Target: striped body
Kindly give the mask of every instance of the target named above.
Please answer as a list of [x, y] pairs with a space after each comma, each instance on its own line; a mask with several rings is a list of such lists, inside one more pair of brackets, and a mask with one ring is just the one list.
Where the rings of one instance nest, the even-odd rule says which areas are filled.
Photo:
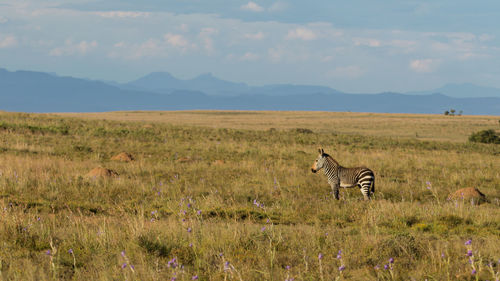
[[312, 171], [315, 172], [323, 168], [328, 181], [332, 188], [335, 198], [339, 200], [339, 188], [342, 187], [344, 188], [359, 187], [363, 195], [365, 200], [369, 200], [371, 195], [375, 190], [375, 177], [373, 171], [368, 168], [364, 167], [347, 168], [342, 166], [334, 159], [329, 155], [320, 150], [320, 155], [312, 167]]

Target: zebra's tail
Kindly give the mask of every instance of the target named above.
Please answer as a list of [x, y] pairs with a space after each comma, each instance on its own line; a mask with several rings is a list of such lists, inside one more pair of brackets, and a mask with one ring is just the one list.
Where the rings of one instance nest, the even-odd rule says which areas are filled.
[[375, 177], [374, 177], [371, 183], [370, 192], [372, 194], [374, 194], [375, 190]]

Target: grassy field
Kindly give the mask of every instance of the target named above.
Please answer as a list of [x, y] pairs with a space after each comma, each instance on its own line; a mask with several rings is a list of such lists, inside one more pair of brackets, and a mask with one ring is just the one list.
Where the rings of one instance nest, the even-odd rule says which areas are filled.
[[[469, 143], [466, 138], [473, 132], [485, 129], [499, 129], [499, 117], [307, 112], [238, 112], [193, 111], [189, 112], [123, 112], [92, 114], [48, 114], [0, 113], [0, 277], [5, 280], [262, 280], [447, 280], [498, 280], [500, 265], [500, 145]], [[341, 190], [341, 201], [334, 200], [324, 174], [311, 174], [310, 170], [319, 146], [345, 166], [367, 165], [376, 173], [376, 192], [373, 201], [364, 202], [358, 189]], [[447, 201], [448, 194], [462, 187], [478, 187], [489, 199], [488, 203], [473, 206], [469, 201]], [[95, 167], [104, 167], [117, 171], [118, 177], [86, 176]], [[112, 162], [111, 157], [123, 151], [133, 154], [135, 162]]]

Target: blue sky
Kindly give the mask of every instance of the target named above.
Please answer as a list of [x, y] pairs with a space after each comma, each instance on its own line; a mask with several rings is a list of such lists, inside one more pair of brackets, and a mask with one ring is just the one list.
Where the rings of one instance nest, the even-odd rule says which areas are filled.
[[256, 85], [283, 83], [324, 85], [348, 92], [416, 91], [437, 88], [447, 83], [472, 83], [500, 88], [500, 5], [499, 1], [354, 0], [350, 1], [320, 0], [315, 1], [281, 0], [244, 1], [200, 0], [104, 0], [49, 0], [0, 0], [0, 67], [15, 70], [21, 69], [54, 72], [58, 74], [123, 82], [132, 80], [153, 71], [167, 71], [180, 78], [190, 78], [209, 71], [219, 78]]

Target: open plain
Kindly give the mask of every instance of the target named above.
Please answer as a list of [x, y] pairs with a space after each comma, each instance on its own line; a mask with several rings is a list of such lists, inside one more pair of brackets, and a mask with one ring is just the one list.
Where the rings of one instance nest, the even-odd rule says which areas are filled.
[[[396, 280], [498, 280], [500, 265], [500, 145], [467, 142], [471, 133], [486, 129], [500, 130], [499, 116], [471, 116], [306, 112], [186, 111], [173, 112], [154, 111], [75, 114], [36, 114], [0, 112], [0, 278], [8, 280]], [[334, 200], [324, 174], [311, 174], [311, 168], [319, 146], [345, 166], [368, 166], [376, 173], [376, 191], [372, 201], [364, 202], [358, 189], [341, 190], [341, 201]], [[463, 187], [477, 187], [485, 194], [488, 202], [478, 205], [466, 200], [447, 200], [449, 194]], [[126, 161], [110, 160], [122, 151], [133, 157]], [[99, 173], [89, 173], [100, 166]]]

